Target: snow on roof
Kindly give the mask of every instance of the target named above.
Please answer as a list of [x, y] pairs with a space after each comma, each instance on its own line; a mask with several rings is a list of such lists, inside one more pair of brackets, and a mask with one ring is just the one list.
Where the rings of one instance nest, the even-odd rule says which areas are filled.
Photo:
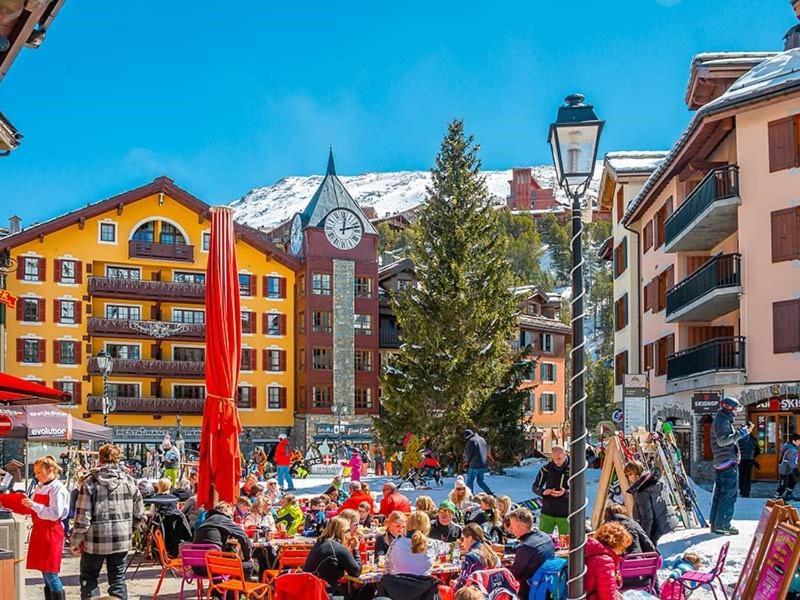
[[606, 164], [617, 174], [640, 173], [645, 173], [652, 172], [663, 160], [668, 155], [669, 151], [621, 151], [607, 153], [605, 157]]
[[775, 56], [778, 52], [712, 52], [700, 53], [693, 56], [690, 65], [690, 75], [687, 82], [686, 89], [687, 96], [691, 90], [696, 69], [701, 66], [707, 67], [716, 66], [720, 67], [724, 66], [733, 67], [752, 67], [769, 58]]

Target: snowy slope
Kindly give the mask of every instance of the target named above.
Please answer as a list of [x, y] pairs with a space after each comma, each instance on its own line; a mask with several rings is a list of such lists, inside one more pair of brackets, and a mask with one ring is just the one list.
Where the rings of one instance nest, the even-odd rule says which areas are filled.
[[[253, 227], [271, 228], [290, 218], [294, 213], [303, 210], [322, 180], [320, 175], [306, 176], [290, 176], [281, 179], [273, 185], [255, 188], [230, 204], [236, 210], [236, 219]], [[424, 200], [426, 187], [430, 184], [430, 173], [426, 171], [400, 171], [396, 172], [371, 172], [353, 176], [340, 176], [341, 181], [356, 201], [362, 206], [374, 207], [378, 216], [382, 217], [404, 211], [419, 205]], [[509, 192], [510, 169], [497, 171], [485, 171], [487, 189], [497, 204], [503, 204]], [[542, 187], [555, 187], [554, 169], [550, 166], [532, 166], [534, 176]], [[588, 196], [592, 201], [596, 199], [602, 165], [598, 163]], [[568, 201], [559, 188], [556, 193], [557, 198], [563, 202]]]

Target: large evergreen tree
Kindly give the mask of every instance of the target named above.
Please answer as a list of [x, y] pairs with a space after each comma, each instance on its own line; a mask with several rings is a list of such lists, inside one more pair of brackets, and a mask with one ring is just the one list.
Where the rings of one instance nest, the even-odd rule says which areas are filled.
[[383, 416], [375, 422], [379, 435], [387, 446], [396, 447], [406, 431], [412, 431], [445, 454], [456, 456], [463, 446], [462, 431], [465, 426], [489, 424], [472, 422], [496, 389], [502, 387], [513, 362], [509, 342], [515, 327], [516, 302], [511, 289], [513, 278], [506, 256], [507, 240], [487, 192], [473, 138], [465, 135], [462, 121], [456, 120], [450, 124], [432, 169], [432, 181], [411, 242], [411, 257], [415, 264], [419, 285], [394, 295], [394, 309], [403, 334], [403, 345], [399, 353], [391, 358], [384, 373]]

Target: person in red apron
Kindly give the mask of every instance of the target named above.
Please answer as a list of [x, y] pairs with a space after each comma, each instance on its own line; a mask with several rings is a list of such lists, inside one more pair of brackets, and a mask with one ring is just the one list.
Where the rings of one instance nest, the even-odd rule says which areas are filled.
[[67, 517], [69, 506], [69, 495], [65, 486], [59, 479], [61, 468], [54, 457], [47, 455], [34, 462], [34, 474], [38, 484], [30, 497], [22, 500], [22, 506], [30, 510], [33, 526], [30, 537], [26, 568], [41, 571], [45, 583], [44, 594], [45, 600], [66, 600], [66, 594], [59, 576], [65, 537], [65, 531], [62, 521]]

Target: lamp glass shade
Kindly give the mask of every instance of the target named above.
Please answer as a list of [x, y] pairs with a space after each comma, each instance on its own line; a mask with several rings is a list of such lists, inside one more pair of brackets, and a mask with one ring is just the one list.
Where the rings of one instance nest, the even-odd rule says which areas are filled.
[[97, 354], [95, 358], [97, 362], [99, 368], [101, 372], [106, 374], [111, 373], [112, 369], [112, 358], [104, 351], [102, 351]]
[[556, 147], [554, 154], [557, 172], [559, 179], [574, 187], [582, 185], [592, 176], [601, 126], [600, 122], [581, 123], [557, 124], [553, 127], [551, 138], [551, 145], [555, 142]]

